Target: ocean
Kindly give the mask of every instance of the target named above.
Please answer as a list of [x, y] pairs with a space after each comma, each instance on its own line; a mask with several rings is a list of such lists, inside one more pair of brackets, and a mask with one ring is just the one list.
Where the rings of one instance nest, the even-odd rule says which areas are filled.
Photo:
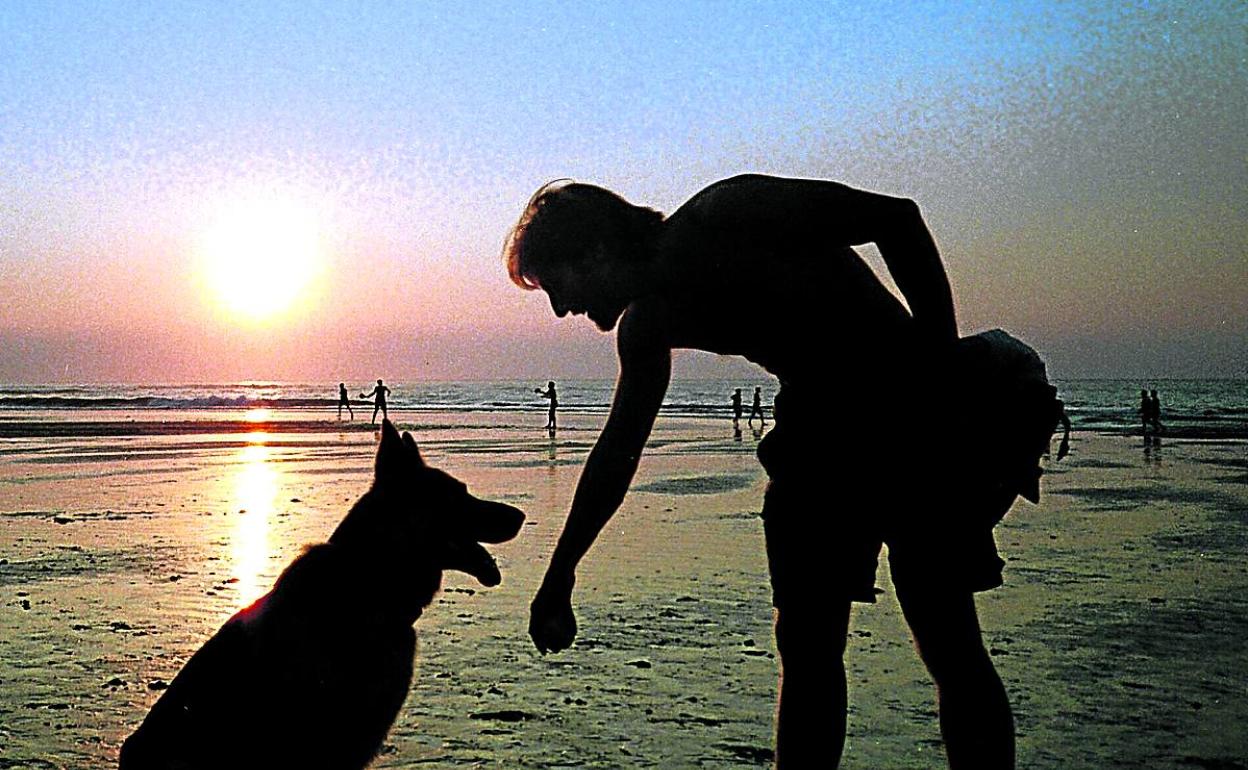
[[[228, 420], [263, 409], [275, 418], [311, 420], [336, 417], [337, 383], [238, 382], [147, 385], [91, 384], [0, 384], [0, 436], [6, 424], [22, 424], [28, 429], [32, 422], [89, 422], [104, 419], [150, 422], [179, 419]], [[1139, 389], [1158, 389], [1166, 436], [1197, 438], [1248, 438], [1248, 380], [1212, 379], [1073, 379], [1055, 381], [1074, 429], [1128, 434], [1139, 430]], [[492, 381], [484, 382], [390, 382], [389, 410], [398, 418], [432, 412], [544, 412], [548, 402], [534, 391], [546, 383], [533, 381]], [[761, 378], [757, 381], [673, 380], [659, 416], [730, 418], [730, 394], [740, 387], [747, 410], [754, 386], [761, 386], [767, 411], [779, 385], [774, 379]], [[570, 380], [557, 383], [561, 413], [605, 414], [609, 408], [614, 384], [612, 380]], [[355, 398], [371, 389], [372, 383], [352, 383], [348, 386], [356, 411], [371, 416], [370, 405]]]

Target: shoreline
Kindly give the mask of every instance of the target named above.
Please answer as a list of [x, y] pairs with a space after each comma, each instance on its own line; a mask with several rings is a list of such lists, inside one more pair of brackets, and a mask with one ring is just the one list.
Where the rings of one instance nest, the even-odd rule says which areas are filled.
[[[115, 415], [96, 415], [84, 420], [78, 415], [48, 419], [45, 414], [19, 419], [0, 415], [0, 439], [137, 437], [218, 434], [229, 435], [263, 433], [315, 434], [376, 432], [381, 425], [360, 420], [312, 419], [296, 412], [258, 419], [236, 414], [199, 413], [189, 418], [154, 412], [120, 418]], [[526, 411], [454, 410], [429, 409], [415, 414], [410, 410], [393, 418], [396, 428], [413, 431], [505, 427], [527, 431], [545, 419], [545, 412]], [[1168, 430], [1158, 437], [1163, 442], [1190, 441], [1248, 443], [1248, 426], [1228, 426], [1183, 426]], [[560, 431], [580, 430], [572, 426], [605, 421], [605, 411], [560, 411], [561, 422]], [[1138, 429], [1102, 427], [1072, 428], [1071, 437], [1078, 434], [1141, 439], [1144, 434]], [[731, 425], [730, 417], [722, 415], [660, 413], [659, 419]]]

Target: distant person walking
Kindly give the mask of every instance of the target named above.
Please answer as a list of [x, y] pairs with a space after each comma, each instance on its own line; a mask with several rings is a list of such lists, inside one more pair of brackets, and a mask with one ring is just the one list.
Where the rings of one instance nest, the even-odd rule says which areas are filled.
[[382, 379], [378, 379], [375, 387], [370, 393], [366, 394], [360, 393], [360, 399], [366, 399], [375, 396], [374, 410], [371, 423], [375, 423], [376, 418], [379, 410], [384, 419], [388, 419], [386, 397], [391, 392], [389, 388], [385, 386]]
[[1151, 426], [1155, 437], [1159, 436], [1163, 429], [1160, 419], [1161, 408], [1157, 390], [1154, 389], [1150, 391], [1148, 399], [1148, 406], [1146, 420]]
[[737, 388], [732, 395], [731, 400], [733, 412], [733, 417], [734, 427], [739, 426], [739, 421], [743, 414], [742, 393], [740, 388]]
[[754, 391], [751, 411], [747, 423], [752, 427], [755, 417], [759, 418], [763, 427], [767, 424], [762, 410], [761, 387], [756, 387]]
[[339, 383], [339, 392], [338, 411], [337, 416], [340, 421], [341, 415], [344, 406], [347, 410], [352, 421], [353, 419], [353, 411], [351, 407], [347, 390], [344, 383]]
[[548, 422], [545, 427], [552, 432], [556, 431], [558, 400], [557, 395], [556, 386], [554, 381], [548, 381], [547, 389], [544, 391], [540, 388], [535, 388], [534, 392], [541, 395], [549, 400]]

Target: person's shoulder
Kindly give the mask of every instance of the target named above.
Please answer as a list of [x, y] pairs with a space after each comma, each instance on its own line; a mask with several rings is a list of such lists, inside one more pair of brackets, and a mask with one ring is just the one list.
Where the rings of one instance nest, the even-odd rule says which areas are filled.
[[714, 182], [695, 194], [694, 199], [705, 195], [709, 197], [725, 197], [737, 194], [753, 194], [778, 190], [833, 184], [840, 184], [826, 180], [812, 178], [780, 176], [756, 173], [742, 173]]
[[782, 178], [750, 173], [745, 173], [726, 178], [712, 183], [696, 193], [679, 208], [676, 213], [687, 210], [704, 211], [718, 204], [737, 199], [740, 195], [749, 195], [778, 182], [783, 182]]
[[738, 217], [744, 210], [756, 212], [761, 209], [786, 208], [795, 201], [806, 200], [819, 191], [844, 187], [838, 183], [817, 179], [775, 176], [755, 173], [743, 173], [714, 182], [698, 192], [668, 218], [672, 221], [719, 220]]
[[742, 174], [717, 181], [703, 188], [688, 199], [666, 218], [663, 227], [668, 244], [683, 243], [686, 237], [699, 237], [695, 234], [707, 226], [714, 227], [723, 220], [733, 218], [750, 197], [758, 195], [759, 187], [767, 178], [756, 174]]

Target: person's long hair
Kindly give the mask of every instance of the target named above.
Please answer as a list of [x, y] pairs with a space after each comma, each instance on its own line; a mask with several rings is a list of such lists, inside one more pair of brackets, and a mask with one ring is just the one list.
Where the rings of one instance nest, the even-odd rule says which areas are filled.
[[538, 276], [545, 266], [575, 262], [590, 255], [598, 245], [612, 244], [618, 247], [620, 255], [629, 258], [649, 258], [644, 244], [664, 216], [653, 209], [633, 205], [615, 193], [604, 188], [567, 179], [557, 179], [543, 185], [533, 195], [504, 242], [503, 257], [511, 280], [520, 287], [529, 290], [540, 288]]

